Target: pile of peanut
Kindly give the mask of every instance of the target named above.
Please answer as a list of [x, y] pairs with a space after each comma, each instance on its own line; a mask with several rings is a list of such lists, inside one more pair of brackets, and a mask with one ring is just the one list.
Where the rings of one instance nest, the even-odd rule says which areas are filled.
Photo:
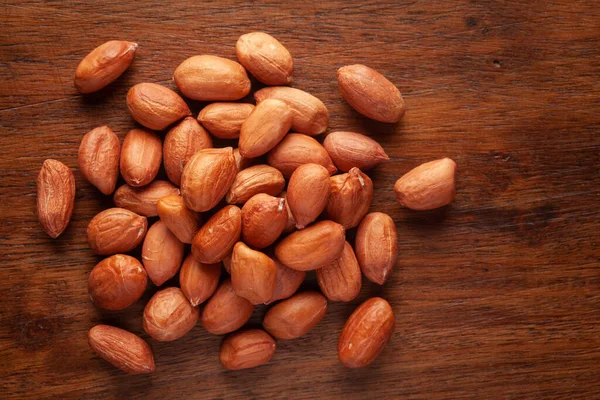
[[[224, 368], [232, 370], [250, 368], [269, 362], [276, 350], [276, 341], [302, 337], [326, 315], [328, 301], [351, 302], [360, 292], [363, 275], [375, 284], [384, 285], [397, 261], [397, 234], [393, 218], [381, 212], [370, 212], [374, 184], [365, 172], [389, 159], [383, 148], [371, 138], [354, 132], [329, 132], [322, 144], [314, 138], [328, 130], [329, 114], [324, 103], [307, 92], [291, 87], [293, 66], [292, 54], [278, 41], [266, 33], [256, 32], [242, 35], [235, 46], [238, 62], [211, 55], [194, 56], [182, 62], [174, 72], [174, 80], [183, 97], [210, 102], [195, 119], [181, 95], [154, 82], [134, 85], [127, 94], [127, 106], [132, 117], [144, 128], [130, 130], [122, 143], [108, 126], [98, 127], [83, 136], [78, 155], [79, 173], [105, 195], [113, 195], [115, 206], [96, 215], [87, 226], [88, 245], [95, 254], [106, 256], [89, 274], [88, 290], [92, 303], [107, 310], [123, 310], [139, 300], [147, 288], [148, 277], [157, 288], [179, 273], [179, 287], [160, 288], [147, 303], [143, 316], [143, 329], [156, 341], [173, 341], [187, 334], [199, 321], [208, 332], [217, 335], [229, 334], [221, 345], [220, 360]], [[339, 336], [338, 353], [342, 365], [362, 368], [375, 360], [394, 331], [395, 317], [389, 302], [376, 296], [362, 303], [347, 320]], [[406, 109], [400, 91], [381, 74], [363, 65], [350, 65], [337, 70], [340, 93], [355, 110], [371, 119], [388, 123], [399, 122]], [[427, 210], [448, 205], [455, 197], [455, 162], [446, 158], [422, 164], [399, 178], [394, 187], [398, 202], [413, 210]], [[38, 177], [38, 216], [44, 230], [54, 239], [66, 229], [74, 207], [75, 181], [72, 170], [57, 160], [45, 160]], [[156, 369], [151, 347], [137, 335], [113, 326], [97, 325], [89, 331], [89, 345], [101, 357], [127, 373], [150, 373]], [[75, 85], [81, 93], [95, 92], [117, 79], [132, 63], [138, 44], [112, 40], [96, 48], [81, 61], [75, 73]], [[242, 330], [257, 305], [273, 304], [264, 316], [263, 329]], [[312, 290], [296, 293], [309, 270], [315, 270], [321, 293]], [[257, 105], [233, 102], [247, 96], [252, 88], [248, 73], [267, 86], [253, 93]], [[214, 148], [212, 137], [239, 141], [236, 147]], [[346, 240], [346, 231], [357, 227], [354, 248]], [[127, 253], [142, 245], [141, 262]], [[155, 180], [162, 163], [169, 181]], [[119, 173], [126, 183], [116, 189]], [[158, 220], [148, 228], [148, 218], [159, 216]], [[223, 265], [230, 276], [221, 280]]]

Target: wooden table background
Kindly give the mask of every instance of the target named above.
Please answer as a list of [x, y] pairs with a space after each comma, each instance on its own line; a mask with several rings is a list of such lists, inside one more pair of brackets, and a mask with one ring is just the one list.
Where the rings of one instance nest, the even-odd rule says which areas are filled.
[[[582, 398], [600, 398], [600, 211], [600, 4], [596, 1], [305, 1], [301, 2], [207, 1], [152, 2], [24, 1], [5, 0], [0, 15], [0, 398], [327, 398]], [[171, 78], [176, 65], [189, 56], [206, 53], [235, 58], [234, 45], [241, 33], [264, 29], [282, 41], [295, 57], [294, 86], [312, 92], [326, 103], [331, 115], [330, 130], [353, 130], [370, 134], [384, 146], [392, 160], [372, 173], [376, 190], [372, 209], [387, 212], [395, 219], [399, 233], [399, 260], [392, 277], [383, 288], [364, 281], [362, 293], [352, 304], [331, 303], [325, 319], [303, 339], [280, 342], [272, 363], [252, 370], [226, 373], [217, 360], [222, 337], [210, 335], [199, 325], [183, 339], [169, 343], [152, 342], [158, 371], [150, 376], [127, 376], [94, 355], [87, 345], [87, 329], [100, 322], [118, 325], [148, 338], [141, 328], [141, 312], [155, 288], [149, 288], [142, 301], [121, 313], [94, 309], [87, 296], [87, 276], [98, 259], [89, 252], [84, 229], [93, 215], [112, 203], [81, 178], [75, 159], [82, 134], [106, 123], [122, 138], [134, 125], [124, 103], [128, 88], [139, 82], [158, 82], [174, 88]], [[337, 362], [336, 345], [341, 326], [356, 305], [375, 294], [388, 298], [397, 315], [396, 332], [378, 360], [368, 368], [350, 371]], [[402, 90], [409, 110], [399, 125], [378, 124], [361, 117], [344, 102], [337, 89], [336, 69], [350, 63], [366, 63], [384, 74]], [[458, 162], [458, 195], [451, 207], [431, 212], [410, 212], [394, 202], [392, 184], [400, 175], [419, 164], [446, 155]], [[73, 169], [77, 180], [76, 210], [68, 230], [55, 242], [40, 230], [35, 212], [35, 178], [45, 158], [57, 158]], [[121, 79], [99, 94], [81, 97], [72, 86], [72, 75], [82, 56], [108, 39], [127, 39], [141, 44], [132, 67]], [[254, 314], [251, 325], [260, 325], [262, 308]], [[313, 275], [304, 287], [315, 287]], [[191, 102], [194, 113], [202, 106]]]

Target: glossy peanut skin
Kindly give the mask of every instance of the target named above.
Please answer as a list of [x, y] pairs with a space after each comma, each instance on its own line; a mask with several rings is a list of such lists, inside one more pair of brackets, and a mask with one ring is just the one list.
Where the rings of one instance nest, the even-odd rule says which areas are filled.
[[378, 72], [364, 65], [357, 64], [343, 67], [337, 71], [337, 75], [340, 92], [345, 99], [355, 110], [369, 118], [382, 122], [393, 123], [398, 122], [404, 114], [406, 109], [405, 103], [400, 92], [393, 83]]
[[165, 129], [172, 124], [191, 114], [191, 111], [183, 99], [174, 91], [164, 86], [153, 83], [141, 83], [132, 87], [127, 94], [127, 104], [130, 114], [137, 122], [146, 127], [153, 130], [161, 130]]
[[156, 286], [160, 286], [173, 277], [178, 272], [182, 262], [184, 253], [184, 244], [171, 232], [163, 221], [159, 220], [151, 226], [144, 240], [142, 251], [142, 262], [151, 280]]
[[315, 221], [325, 208], [329, 198], [331, 188], [330, 183], [330, 175], [326, 168], [317, 164], [304, 164], [297, 168], [292, 175], [288, 184], [286, 200], [293, 215], [296, 222], [296, 228], [302, 229], [311, 223]]
[[330, 178], [330, 194], [326, 208], [327, 215], [330, 219], [343, 225], [345, 229], [350, 229], [356, 227], [367, 213], [372, 201], [373, 195], [373, 184], [370, 178], [357, 168], [352, 168], [349, 173], [337, 175]]
[[232, 332], [242, 327], [250, 318], [254, 310], [254, 305], [244, 298], [235, 294], [232, 286], [231, 279], [225, 279], [219, 286], [214, 294], [207, 302], [203, 310], [201, 318], [201, 323], [208, 332], [218, 335]]
[[67, 227], [70, 221], [73, 212], [75, 199], [75, 178], [71, 170], [65, 165], [59, 161], [51, 159], [46, 159], [43, 164], [36, 181], [37, 189], [37, 213], [39, 221], [44, 231], [52, 238], [56, 238], [62, 234]]
[[134, 213], [128, 210], [120, 208], [110, 208], [96, 215], [89, 223], [87, 229], [88, 242], [93, 252], [100, 255], [110, 255], [120, 253], [126, 253], [132, 250], [136, 247], [143, 241], [147, 231], [147, 218]]
[[104, 259], [95, 266], [90, 273], [88, 280], [88, 292], [93, 303], [99, 307], [110, 310], [121, 310], [127, 308], [138, 300], [143, 294], [147, 286], [147, 274], [141, 263], [133, 257], [125, 255], [117, 254]]
[[294, 339], [303, 336], [321, 321], [325, 314], [327, 309], [327, 299], [320, 293], [311, 291], [307, 291], [295, 295], [274, 305], [266, 314], [263, 321], [263, 325], [266, 331], [274, 337], [278, 339]]
[[266, 248], [275, 242], [280, 236], [286, 227], [288, 220], [288, 213], [286, 208], [284, 199], [271, 196], [267, 194], [261, 193], [251, 197], [242, 208], [242, 241], [247, 244], [255, 248], [260, 249]]
[[365, 215], [356, 232], [355, 246], [356, 256], [362, 272], [369, 280], [382, 286], [389, 277], [396, 263], [398, 254], [397, 245], [397, 232], [395, 224], [391, 217], [384, 213], [376, 212]]
[[302, 271], [314, 270], [330, 264], [340, 256], [343, 250], [345, 241], [345, 229], [341, 225], [331, 221], [320, 221], [302, 230], [294, 232], [279, 242], [275, 248], [275, 255], [283, 264], [291, 268]]
[[284, 137], [290, 129], [292, 124], [292, 112], [289, 106], [285, 102], [274, 99], [267, 99], [257, 105], [242, 125], [240, 134], [238, 147], [242, 156], [248, 158], [254, 158], [265, 154], [275, 147]]
[[132, 187], [126, 184], [119, 187], [112, 198], [116, 206], [127, 209], [141, 215], [148, 217], [153, 217], [158, 215], [157, 204], [158, 200], [166, 196], [175, 195], [179, 195], [179, 189], [168, 181], [156, 180], [148, 185], [140, 188]]
[[174, 235], [183, 243], [192, 243], [194, 237], [200, 228], [202, 220], [201, 215], [187, 208], [185, 205], [182, 197], [178, 195], [169, 195], [159, 199], [156, 205], [157, 212], [160, 218]]
[[292, 83], [293, 64], [293, 60], [289, 51], [276, 39], [272, 36], [263, 32], [253, 32], [241, 35], [236, 44], [236, 54], [239, 61], [253, 76], [266, 85], [286, 85]]
[[321, 268], [316, 271], [317, 279], [320, 289], [329, 300], [334, 301], [348, 302], [357, 297], [360, 292], [362, 284], [362, 277], [361, 270], [351, 245], [346, 242], [342, 253], [339, 258], [329, 265]]
[[284, 265], [276, 259], [274, 259], [276, 266], [276, 283], [274, 292], [272, 296], [265, 304], [269, 304], [279, 300], [286, 299], [292, 296], [298, 289], [304, 280], [306, 275], [306, 271], [298, 271]]
[[83, 177], [89, 182], [101, 191], [104, 195], [109, 195], [114, 192], [119, 174], [119, 161], [121, 148], [119, 139], [115, 133], [107, 126], [102, 126], [92, 130], [84, 135], [80, 144], [78, 155], [78, 165]]
[[358, 133], [345, 131], [338, 131], [328, 134], [323, 143], [324, 148], [326, 149], [336, 167], [342, 171], [347, 172], [354, 168], [358, 168], [363, 171], [367, 171], [384, 162], [389, 161], [389, 157], [381, 145], [377, 142], [369, 137]]
[[151, 373], [155, 371], [155, 365], [152, 351], [149, 345], [142, 339], [134, 334], [119, 328], [106, 325], [95, 325], [88, 333], [88, 342], [91, 348], [102, 358], [128, 374], [138, 374]]
[[85, 94], [94, 92], [100, 90], [114, 81], [124, 72], [128, 69], [134, 58], [138, 46], [137, 43], [113, 40], [104, 43], [99, 46], [86, 55], [79, 64], [76, 70], [74, 80], [74, 84], [79, 92]]
[[415, 210], [429, 210], [445, 206], [454, 200], [456, 193], [455, 185], [456, 163], [449, 158], [445, 158], [425, 163], [413, 169], [396, 181], [394, 188], [397, 201], [406, 207]]
[[393, 310], [387, 301], [378, 297], [374, 297], [361, 304], [351, 315], [343, 327], [338, 343], [338, 357], [341, 363], [350, 368], [354, 368], [365, 367], [374, 361], [383, 349], [394, 331], [395, 321]]
[[192, 255], [188, 255], [183, 264], [180, 271], [180, 286], [183, 292], [193, 306], [197, 306], [210, 298], [217, 288], [221, 272], [221, 264], [203, 264], [197, 261]]
[[257, 329], [253, 329], [234, 333], [226, 338], [221, 347], [220, 356], [220, 361], [223, 367], [229, 370], [236, 370], [252, 368], [269, 362], [275, 353], [276, 347], [275, 340], [265, 332]]
[[197, 152], [201, 150], [213, 147], [212, 139], [206, 130], [192, 117], [189, 115], [168, 131], [164, 139], [163, 148], [163, 161], [166, 173], [170, 181], [179, 186], [181, 183], [181, 177], [183, 169], [192, 156]]
[[232, 255], [230, 274], [233, 288], [236, 294], [247, 299], [253, 304], [261, 304], [267, 302], [272, 296], [274, 292], [276, 283], [276, 267], [274, 261], [269, 257], [263, 253], [250, 248], [242, 242], [238, 242], [234, 247]]
[[199, 230], [192, 242], [192, 253], [197, 260], [203, 263], [211, 264], [221, 261], [232, 251], [233, 247], [240, 237], [242, 229], [241, 210], [235, 206], [226, 206], [211, 217]]
[[292, 121], [292, 128], [294, 131], [312, 136], [319, 135], [327, 130], [329, 119], [329, 113], [327, 108], [323, 102], [316, 97], [302, 90], [285, 86], [275, 86], [261, 89], [254, 93], [255, 101], [259, 104], [268, 99], [277, 99], [285, 102], [291, 108], [293, 116]]
[[183, 170], [181, 180], [181, 193], [186, 206], [193, 211], [202, 212], [208, 211], [217, 205], [223, 198], [231, 186], [237, 174], [237, 170], [235, 158], [231, 147], [215, 149], [205, 149], [198, 152], [189, 160]]
[[285, 186], [285, 179], [279, 170], [267, 165], [261, 164], [246, 168], [238, 172], [226, 196], [227, 203], [232, 204], [242, 204], [249, 200], [252, 196], [262, 193], [273, 196], [277, 196], [282, 191]]
[[120, 171], [127, 184], [133, 187], [139, 187], [144, 186], [153, 181], [159, 171], [162, 159], [162, 140], [158, 135], [152, 132], [140, 129], [133, 129], [125, 137], [121, 151], [120, 162]]
[[246, 103], [237, 103], [221, 102], [219, 103], [213, 103], [208, 105], [201, 110], [198, 116], [198, 120], [210, 133], [216, 137], [224, 139], [235, 139], [239, 138], [241, 127], [243, 123], [254, 109], [254, 105]]
[[284, 177], [289, 179], [294, 171], [299, 167], [304, 164], [312, 163], [321, 165], [326, 168], [330, 175], [336, 172], [337, 169], [327, 151], [318, 141], [308, 135], [295, 133], [290, 133], [284, 137], [280, 143], [268, 153], [267, 160], [269, 165], [278, 169], [282, 173]]
[[198, 307], [192, 306], [181, 290], [180, 288], [170, 287], [157, 292], [149, 301], [144, 310], [143, 319], [143, 327], [145, 331], [157, 341], [172, 341], [182, 337], [194, 327], [199, 317], [199, 312]]
[[244, 97], [249, 93], [251, 86], [250, 81], [244, 68], [237, 62], [217, 56], [207, 55], [197, 55], [189, 58], [183, 61], [176, 69], [174, 73], [173, 78], [177, 86], [181, 93], [190, 99], [204, 101], [229, 101], [238, 100]]

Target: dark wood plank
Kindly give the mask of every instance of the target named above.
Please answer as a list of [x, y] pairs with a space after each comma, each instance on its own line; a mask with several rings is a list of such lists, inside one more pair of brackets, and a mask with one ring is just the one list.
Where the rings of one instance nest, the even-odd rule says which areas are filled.
[[[0, 259], [0, 397], [7, 398], [260, 398], [596, 398], [600, 392], [600, 136], [600, 8], [597, 1], [411, 1], [231, 2], [6, 1], [1, 5], [0, 62]], [[98, 125], [109, 124], [121, 138], [134, 126], [125, 106], [125, 93], [132, 84], [148, 81], [172, 86], [172, 70], [186, 57], [207, 52], [235, 59], [234, 45], [239, 34], [262, 29], [279, 38], [295, 56], [295, 85], [322, 98], [331, 112], [330, 130], [348, 129], [368, 133], [382, 144], [393, 160], [372, 172], [376, 190], [372, 209], [390, 213], [398, 225], [400, 257], [392, 277], [383, 288], [366, 282], [360, 296], [351, 304], [332, 303], [324, 320], [303, 339], [280, 342], [273, 362], [253, 370], [226, 373], [217, 361], [221, 337], [209, 335], [199, 326], [182, 339], [171, 343], [152, 342], [158, 370], [153, 376], [126, 376], [94, 355], [87, 345], [86, 331], [97, 322], [115, 324], [142, 335], [141, 311], [155, 289], [150, 287], [141, 302], [122, 312], [105, 312], [92, 307], [87, 294], [87, 274], [99, 259], [89, 252], [84, 228], [93, 215], [110, 204], [77, 171], [76, 155], [81, 135]], [[336, 346], [340, 328], [355, 306], [373, 294], [388, 298], [397, 315], [396, 332], [377, 362], [364, 370], [347, 370], [337, 362]], [[398, 126], [375, 123], [359, 116], [339, 97], [335, 69], [350, 63], [366, 63], [389, 77], [403, 91], [409, 110]], [[392, 185], [397, 178], [419, 163], [450, 155], [459, 164], [457, 201], [445, 209], [422, 213], [403, 210], [394, 201]], [[76, 209], [69, 229], [55, 242], [40, 230], [35, 213], [35, 178], [45, 158], [57, 158], [74, 169], [77, 180]], [[141, 44], [132, 68], [115, 83], [97, 95], [80, 96], [71, 84], [75, 66], [90, 49], [113, 37]], [[250, 325], [259, 327], [264, 308], [256, 311]], [[313, 275], [304, 287], [315, 287]]]

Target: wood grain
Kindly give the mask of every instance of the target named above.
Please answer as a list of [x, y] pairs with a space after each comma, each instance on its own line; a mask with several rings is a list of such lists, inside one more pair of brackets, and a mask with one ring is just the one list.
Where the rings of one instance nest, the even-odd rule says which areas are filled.
[[[600, 106], [600, 4], [596, 1], [356, 1], [252, 2], [240, 1], [160, 2], [17, 1], [4, 0], [0, 15], [0, 258], [0, 398], [72, 398], [345, 398], [483, 399], [494, 398], [597, 398], [600, 391]], [[325, 319], [304, 338], [280, 342], [272, 363], [252, 370], [227, 372], [217, 362], [222, 337], [209, 335], [200, 325], [182, 339], [171, 343], [150, 342], [155, 354], [157, 370], [152, 376], [127, 376], [94, 355], [87, 344], [86, 331], [99, 322], [115, 325], [150, 338], [141, 329], [141, 311], [155, 289], [150, 287], [141, 301], [121, 313], [96, 310], [87, 297], [87, 276], [99, 258], [91, 255], [84, 232], [92, 216], [112, 203], [82, 178], [75, 161], [81, 136], [96, 126], [109, 125], [121, 138], [136, 125], [127, 113], [125, 98], [128, 87], [141, 82], [158, 82], [174, 89], [171, 77], [176, 65], [191, 55], [206, 53], [235, 59], [234, 45], [239, 35], [261, 29], [276, 36], [295, 56], [294, 86], [309, 91], [324, 101], [331, 113], [330, 130], [353, 130], [371, 135], [384, 146], [392, 161], [371, 172], [375, 188], [373, 209], [389, 213], [398, 225], [400, 258], [394, 273], [383, 288], [365, 281], [360, 296], [351, 304], [331, 303]], [[367, 369], [349, 371], [337, 361], [336, 344], [341, 327], [356, 305], [373, 295], [385, 296], [396, 312], [396, 331], [381, 356]], [[398, 126], [371, 122], [355, 113], [338, 94], [335, 69], [351, 63], [365, 63], [384, 74], [402, 90], [409, 110]], [[429, 212], [410, 212], [395, 204], [392, 185], [399, 176], [422, 162], [447, 155], [458, 163], [457, 199], [450, 207]], [[45, 158], [57, 158], [73, 169], [77, 180], [76, 208], [70, 226], [58, 240], [50, 240], [39, 227], [35, 213], [35, 178]], [[138, 42], [140, 46], [131, 70], [97, 95], [78, 95], [71, 80], [79, 60], [93, 48], [111, 38]], [[249, 326], [259, 326], [265, 307], [258, 308]], [[316, 288], [314, 274], [303, 287]], [[204, 104], [189, 102], [195, 114]]]

